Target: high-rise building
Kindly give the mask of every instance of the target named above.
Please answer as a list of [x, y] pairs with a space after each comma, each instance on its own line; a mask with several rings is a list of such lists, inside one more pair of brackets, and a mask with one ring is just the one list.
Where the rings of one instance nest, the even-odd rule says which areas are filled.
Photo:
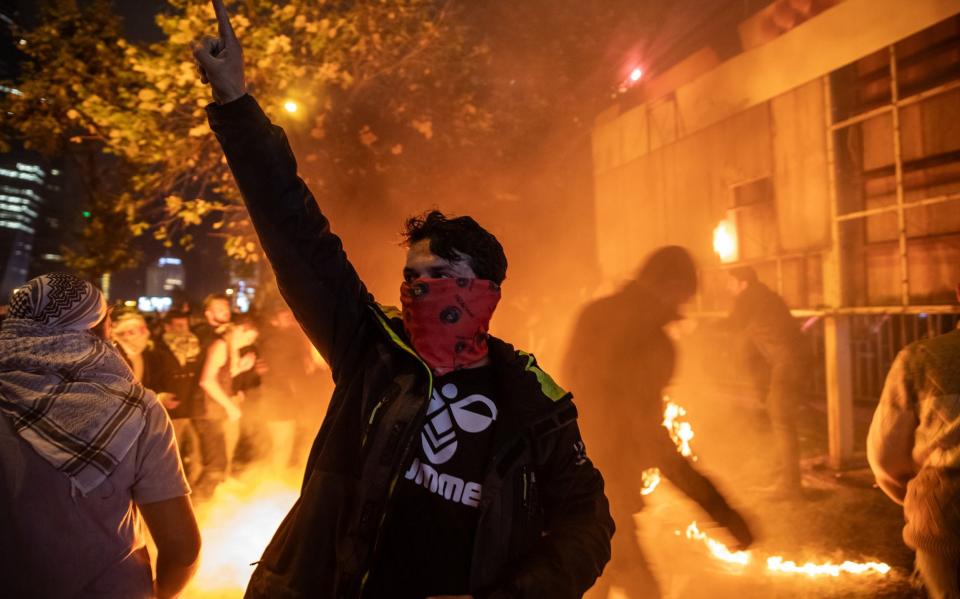
[[30, 268], [37, 225], [44, 196], [52, 179], [59, 175], [58, 171], [48, 171], [35, 161], [26, 158], [20, 154], [8, 154], [0, 158], [0, 298], [5, 298], [10, 291], [27, 280]]
[[153, 297], [169, 297], [175, 288], [183, 288], [185, 280], [185, 271], [180, 258], [168, 256], [158, 258], [157, 262], [147, 267], [146, 278], [146, 295]]
[[[0, 304], [5, 303], [10, 290], [26, 281], [29, 273], [37, 222], [44, 193], [47, 172], [22, 152], [12, 152], [0, 157]], [[0, 78], [11, 80], [17, 76], [20, 56], [16, 46], [19, 42], [13, 18], [18, 7], [16, 2], [0, 1]], [[6, 85], [0, 85], [0, 94], [19, 94], [19, 91]]]
[[230, 282], [226, 292], [231, 301], [233, 308], [242, 313], [248, 312], [253, 306], [259, 286], [260, 274], [260, 264], [254, 264], [234, 266], [230, 273]]
[[183, 289], [185, 284], [185, 270], [181, 259], [176, 257], [164, 256], [146, 268], [146, 283], [145, 296], [140, 297], [138, 305], [142, 311], [164, 311], [170, 308], [173, 302], [173, 298], [177, 291]]
[[75, 213], [80, 211], [69, 201], [64, 189], [67, 177], [59, 168], [51, 168], [44, 186], [43, 201], [36, 227], [29, 277], [33, 277], [42, 274], [66, 270], [63, 248], [67, 245], [72, 228], [67, 225], [76, 218]]

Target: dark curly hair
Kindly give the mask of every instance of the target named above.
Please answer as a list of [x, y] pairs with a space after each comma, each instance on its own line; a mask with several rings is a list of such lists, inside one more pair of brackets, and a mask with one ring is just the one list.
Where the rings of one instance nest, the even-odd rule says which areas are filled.
[[462, 258], [456, 253], [459, 252], [469, 257], [469, 264], [478, 278], [490, 280], [500, 284], [506, 278], [507, 260], [502, 246], [495, 236], [483, 228], [472, 218], [468, 216], [449, 218], [440, 211], [432, 210], [420, 215], [409, 218], [405, 223], [403, 235], [407, 246], [425, 239], [429, 240], [430, 252], [451, 262], [459, 262]]

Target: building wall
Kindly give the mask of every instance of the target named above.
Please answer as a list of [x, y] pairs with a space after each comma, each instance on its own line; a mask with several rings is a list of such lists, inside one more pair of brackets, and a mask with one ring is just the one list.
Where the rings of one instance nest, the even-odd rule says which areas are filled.
[[[824, 296], [824, 263], [832, 244], [832, 176], [828, 153], [828, 125], [837, 120], [833, 103], [833, 81], [827, 76], [876, 53], [886, 53], [889, 46], [960, 13], [960, 1], [922, 0], [906, 3], [883, 0], [847, 0], [774, 40], [736, 56], [689, 83], [627, 111], [615, 106], [598, 118], [593, 134], [597, 252], [604, 277], [613, 283], [631, 276], [646, 253], [660, 245], [671, 243], [688, 246], [704, 269], [701, 308], [710, 309], [719, 306], [719, 261], [712, 251], [712, 229], [723, 219], [733, 214], [739, 232], [741, 261], [753, 264], [762, 278], [780, 290], [794, 308], [842, 304], [847, 300]], [[956, 142], [953, 98], [938, 100], [945, 108], [902, 108], [904, 124], [914, 123], [912, 138], [903, 140], [905, 149], [924, 144], [938, 146]], [[929, 254], [949, 254], [956, 243], [932, 240], [912, 245], [918, 298], [930, 297], [929, 286], [941, 286], [950, 275], [943, 259], [930, 262]], [[893, 131], [870, 125], [863, 127], [862, 162], [890, 164]], [[898, 265], [899, 257], [873, 247], [850, 271], [870, 269], [871, 277], [899, 287], [899, 272], [882, 270], [887, 263]], [[924, 221], [959, 232], [947, 214], [932, 214], [955, 206], [919, 208], [908, 222], [916, 230]], [[888, 214], [883, 222], [866, 221], [871, 237], [890, 235]], [[847, 284], [866, 288], [865, 281]]]
[[[822, 249], [829, 244], [830, 221], [825, 140], [823, 88], [817, 80], [682, 138], [670, 137], [670, 111], [646, 112], [645, 107], [638, 107], [595, 135], [595, 188], [599, 257], [605, 277], [616, 281], [630, 276], [646, 253], [663, 244], [678, 244], [689, 248], [702, 265], [714, 265], [718, 262], [712, 250], [712, 230], [735, 205], [737, 190], [767, 180], [771, 189], [773, 231], [765, 231], [762, 223], [755, 224], [752, 235], [741, 234], [741, 254], [748, 259]], [[624, 161], [645, 138], [652, 150]], [[743, 231], [750, 213], [742, 210], [737, 214]]]

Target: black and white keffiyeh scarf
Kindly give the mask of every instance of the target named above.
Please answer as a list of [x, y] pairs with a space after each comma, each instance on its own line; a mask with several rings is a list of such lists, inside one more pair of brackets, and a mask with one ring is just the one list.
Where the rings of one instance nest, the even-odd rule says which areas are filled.
[[59, 329], [72, 330], [87, 330], [93, 328], [103, 320], [107, 313], [107, 305], [103, 294], [88, 282], [67, 273], [53, 273], [34, 278], [11, 292], [9, 317], [25, 319]]
[[[15, 431], [41, 456], [70, 479], [75, 490], [85, 495], [105, 480], [115, 469], [134, 445], [145, 426], [146, 412], [152, 393], [136, 382], [130, 369], [114, 347], [90, 331], [66, 328], [24, 317], [11, 311], [11, 317], [5, 320], [0, 328], [0, 410], [10, 417]], [[69, 301], [63, 301], [58, 311], [67, 322], [76, 323], [85, 320], [91, 328], [101, 320], [88, 315], [95, 304], [75, 288], [71, 293], [79, 300], [74, 303], [89, 316], [84, 317], [72, 312]], [[53, 311], [41, 309], [36, 313], [49, 314]], [[77, 284], [90, 285], [74, 277]], [[99, 296], [99, 291], [89, 286]]]

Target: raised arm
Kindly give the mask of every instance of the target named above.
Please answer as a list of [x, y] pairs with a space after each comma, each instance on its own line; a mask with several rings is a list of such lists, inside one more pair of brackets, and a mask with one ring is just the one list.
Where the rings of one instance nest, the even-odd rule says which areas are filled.
[[241, 46], [232, 28], [222, 0], [212, 0], [218, 21], [219, 37], [206, 39], [195, 46], [194, 51], [203, 82], [210, 82], [216, 102], [207, 107], [209, 122], [223, 149], [258, 236], [276, 275], [280, 291], [310, 339], [331, 366], [335, 379], [360, 338], [360, 329], [368, 317], [367, 306], [372, 300], [346, 256], [340, 239], [332, 233], [329, 224], [303, 180], [298, 177], [296, 162], [283, 131], [272, 124], [254, 99], [246, 94]]
[[146, 422], [135, 451], [136, 473], [131, 494], [143, 517], [157, 548], [156, 577], [154, 584], [154, 596], [163, 599], [178, 597], [196, 572], [201, 544], [200, 533], [188, 495], [189, 488], [182, 469], [172, 423], [162, 408], [156, 404], [148, 406]]
[[754, 542], [754, 535], [749, 525], [742, 515], [730, 505], [711, 480], [697, 470], [689, 460], [678, 452], [666, 429], [661, 427], [657, 433], [657, 450], [661, 457], [658, 462], [661, 473], [697, 504], [718, 524], [726, 529], [735, 541], [730, 547], [735, 550], [745, 550]]

